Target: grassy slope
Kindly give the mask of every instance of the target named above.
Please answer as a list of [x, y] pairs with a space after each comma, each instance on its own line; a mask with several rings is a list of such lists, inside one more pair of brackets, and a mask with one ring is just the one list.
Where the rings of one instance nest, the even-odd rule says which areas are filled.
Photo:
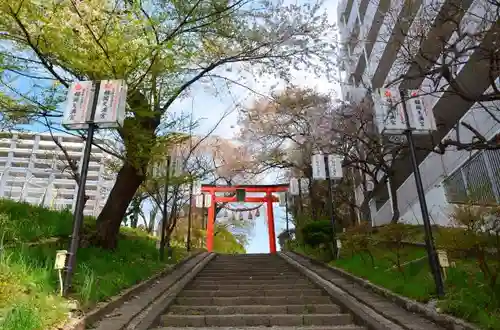
[[[395, 250], [378, 248], [371, 251], [374, 258], [374, 266], [369, 255], [365, 253], [352, 254], [343, 249], [341, 259], [329, 263], [343, 269], [359, 277], [364, 278], [375, 284], [386, 288], [396, 293], [424, 303], [434, 298], [435, 286], [429, 268], [427, 259], [416, 260], [426, 256], [425, 248], [407, 247], [403, 249], [401, 262], [415, 261], [404, 266], [403, 273], [392, 267], [395, 265]], [[443, 312], [462, 318], [476, 324], [483, 329], [500, 329], [500, 285], [493, 289], [487, 285], [474, 260], [452, 260], [456, 262], [456, 267], [448, 269], [445, 282], [446, 296], [437, 304]], [[296, 251], [317, 257], [318, 252], [308, 248], [297, 248]]]
[[[499, 286], [493, 290], [486, 284], [481, 273], [473, 261], [467, 260], [465, 261], [457, 261], [456, 267], [448, 269], [445, 281], [446, 295], [438, 304], [442, 311], [470, 321], [485, 329], [500, 329], [500, 304], [496, 297], [500, 296]], [[375, 259], [375, 267], [372, 267], [369, 257], [365, 254], [358, 254], [354, 256], [345, 256], [340, 260], [331, 262], [332, 265], [342, 268], [357, 276], [367, 279], [373, 283], [386, 288], [396, 293], [424, 303], [432, 299], [435, 291], [434, 282], [430, 272], [426, 258], [404, 266], [404, 271], [400, 272], [396, 269], [391, 269], [393, 265], [394, 255], [391, 251], [378, 249], [373, 252]], [[404, 248], [406, 256], [402, 259], [408, 261], [418, 259], [427, 253], [422, 249]]]
[[[57, 272], [53, 269], [55, 250], [67, 248], [67, 237], [70, 233], [72, 217], [69, 212], [58, 212], [11, 201], [0, 200], [0, 238], [5, 246], [0, 256], [0, 330], [25, 330], [48, 329], [52, 326], [64, 322], [69, 311], [65, 301], [57, 295], [59, 288]], [[165, 267], [164, 263], [159, 262], [154, 239], [138, 231], [123, 229], [121, 235], [117, 250], [113, 253], [92, 247], [81, 247], [77, 256], [77, 268], [75, 273], [73, 298], [77, 299], [84, 308], [89, 308], [96, 303], [116, 294], [122, 290], [147, 278]], [[178, 249], [174, 254], [178, 258], [184, 257], [184, 253]], [[42, 244], [30, 246], [23, 243], [41, 241]], [[91, 219], [87, 219], [87, 225], [91, 225]], [[65, 238], [57, 241], [59, 237]], [[171, 264], [177, 261], [171, 260]]]

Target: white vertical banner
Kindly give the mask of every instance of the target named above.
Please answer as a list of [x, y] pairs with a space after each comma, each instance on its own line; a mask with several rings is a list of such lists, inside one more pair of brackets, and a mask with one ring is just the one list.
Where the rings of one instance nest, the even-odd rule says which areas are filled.
[[123, 124], [125, 117], [125, 112], [127, 92], [127, 86], [124, 80], [101, 80], [100, 87], [94, 119], [94, 123], [100, 128], [114, 128], [123, 126]]
[[279, 198], [279, 206], [282, 207], [286, 207], [286, 202], [287, 194], [284, 192], [280, 192], [278, 196]]
[[182, 175], [183, 166], [183, 160], [178, 151], [174, 151], [171, 155], [171, 159], [170, 166], [171, 176], [178, 176]]
[[192, 194], [197, 196], [202, 194], [202, 185], [200, 181], [194, 181], [193, 183], [193, 187]]
[[334, 180], [336, 179], [340, 179], [343, 177], [342, 168], [342, 159], [340, 155], [332, 154], [331, 154], [327, 156], [329, 157], [328, 158], [329, 178]]
[[184, 167], [184, 160], [180, 152], [178, 152], [176, 156], [176, 161], [174, 171], [177, 175], [181, 175], [183, 173]]
[[202, 194], [198, 195], [195, 195], [195, 206], [198, 208], [203, 208], [203, 199], [204, 195]]
[[313, 174], [313, 179], [320, 180], [322, 180], [326, 179], [326, 172], [324, 156], [323, 154], [316, 154], [312, 156], [311, 161], [312, 168]]
[[63, 118], [61, 123], [66, 129], [75, 130], [88, 128], [87, 120], [91, 110], [95, 89], [95, 84], [91, 81], [73, 82], [68, 90]]
[[211, 194], [205, 194], [205, 206], [204, 204], [205, 208], [206, 208], [210, 207], [212, 203], [212, 198]]
[[289, 186], [289, 190], [290, 194], [295, 196], [298, 195], [299, 195], [299, 182], [297, 178], [291, 178], [290, 181]]
[[177, 176], [177, 171], [176, 173], [177, 165], [177, 155], [175, 154], [171, 154], [170, 157], [170, 169], [169, 167], [170, 175], [173, 177]]
[[407, 108], [412, 128], [416, 134], [427, 134], [431, 131], [436, 129], [435, 119], [431, 108], [425, 104], [425, 98], [421, 96], [419, 90], [407, 90]]
[[402, 134], [407, 129], [406, 122], [399, 92], [397, 89], [392, 89], [380, 88], [373, 96], [376, 109], [376, 114], [379, 131], [386, 134]]
[[304, 194], [308, 194], [309, 192], [309, 186], [310, 182], [308, 178], [302, 178], [298, 181], [300, 181], [300, 185], [301, 193]]

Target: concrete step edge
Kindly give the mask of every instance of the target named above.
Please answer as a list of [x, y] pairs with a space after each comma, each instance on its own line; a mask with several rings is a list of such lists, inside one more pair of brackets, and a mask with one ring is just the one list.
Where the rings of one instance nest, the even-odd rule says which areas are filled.
[[196, 315], [182, 315], [170, 314], [162, 315], [160, 321], [162, 325], [175, 326], [247, 326], [251, 325], [256, 326], [270, 326], [283, 325], [292, 326], [315, 325], [345, 325], [352, 324], [352, 316], [348, 314], [335, 313], [337, 314], [248, 314], [238, 314], [222, 315], [218, 314]]
[[298, 304], [296, 305], [248, 305], [226, 306], [209, 306], [201, 305], [197, 306], [191, 305], [171, 305], [166, 314], [174, 315], [172, 314], [182, 315], [191, 314], [198, 315], [215, 314], [219, 315], [228, 314], [308, 314], [306, 315], [332, 313], [337, 314], [342, 312], [340, 306], [333, 304]]
[[256, 285], [267, 284], [283, 284], [283, 285], [287, 284], [291, 285], [298, 284], [309, 284], [313, 285], [312, 283], [306, 280], [291, 281], [289, 280], [260, 280], [262, 281], [256, 280], [249, 280], [245, 281], [239, 280], [227, 280], [223, 282], [219, 280], [208, 280], [204, 279], [200, 280], [195, 278], [190, 284], [195, 283], [193, 284], [214, 285], [214, 284], [221, 285], [226, 285], [224, 284], [233, 285], [239, 285], [239, 284], [243, 285], [252, 284]]
[[240, 289], [234, 290], [207, 290], [185, 289], [180, 294], [180, 296], [185, 297], [228, 297], [251, 296], [253, 297], [258, 296], [266, 297], [287, 296], [327, 296], [329, 295], [320, 289], [285, 289], [275, 290], [269, 289], [259, 290], [255, 289], [239, 290]]
[[[367, 328], [362, 326], [352, 325], [344, 325], [340, 326], [286, 326], [274, 326], [272, 327], [262, 326], [234, 327], [182, 327], [182, 329], [185, 330], [240, 330], [367, 330]], [[181, 327], [162, 327], [160, 328], [156, 328], [151, 330], [177, 330]]]

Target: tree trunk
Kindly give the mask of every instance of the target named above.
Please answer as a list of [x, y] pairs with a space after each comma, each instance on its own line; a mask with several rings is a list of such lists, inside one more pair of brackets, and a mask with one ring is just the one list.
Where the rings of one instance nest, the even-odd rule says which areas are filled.
[[97, 219], [96, 228], [96, 232], [93, 238], [93, 243], [101, 247], [109, 249], [114, 249], [117, 244], [117, 239], [121, 223], [131, 200], [144, 179], [144, 176], [139, 174], [136, 169], [126, 162], [122, 167], [119, 172], [112, 190], [102, 210]]
[[391, 196], [392, 196], [391, 200], [393, 211], [393, 215], [391, 221], [392, 225], [398, 223], [400, 216], [400, 210], [399, 212], [397, 193], [397, 189], [391, 180], [389, 180], [389, 187], [391, 192]]
[[369, 202], [370, 200], [367, 195], [368, 194], [365, 194], [364, 199], [360, 207], [360, 210], [362, 221], [367, 221], [371, 222], [371, 211], [369, 206]]
[[138, 189], [145, 179], [145, 173], [151, 157], [151, 151], [156, 141], [155, 130], [160, 125], [161, 113], [157, 111], [154, 115], [146, 110], [151, 108], [146, 96], [142, 94], [138, 89], [127, 96], [128, 105], [134, 110], [135, 116], [125, 119], [124, 125], [120, 132], [127, 150], [124, 164], [117, 175], [115, 183], [103, 209], [97, 219], [96, 228], [96, 232], [92, 238], [93, 243], [103, 248], [112, 249], [116, 248], [118, 235], [121, 223], [129, 205]]

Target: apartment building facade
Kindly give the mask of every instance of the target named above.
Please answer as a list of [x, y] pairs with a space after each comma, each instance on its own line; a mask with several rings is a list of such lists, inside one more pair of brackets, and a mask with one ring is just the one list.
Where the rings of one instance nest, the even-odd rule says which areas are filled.
[[[64, 134], [32, 133], [20, 133], [0, 133], [0, 198], [6, 198], [57, 209], [75, 209], [78, 186], [72, 176], [67, 165], [66, 157], [54, 141], [54, 137], [64, 148], [70, 156], [80, 167], [85, 144], [83, 140], [78, 137]], [[105, 203], [115, 180], [115, 176], [107, 170], [106, 163], [110, 160], [110, 156], [97, 147], [93, 147], [92, 150], [86, 186], [86, 194], [89, 198], [85, 206], [84, 215], [97, 216]]]
[[[451, 68], [456, 82], [471, 95], [482, 95], [494, 92], [492, 81], [499, 87], [498, 71], [493, 71], [491, 66], [484, 64], [481, 51], [493, 45], [500, 45], [498, 30], [499, 23], [497, 15], [499, 7], [492, 2], [481, 0], [340, 0], [337, 10], [341, 44], [340, 74], [343, 99], [357, 104], [371, 98], [372, 91], [394, 82], [393, 87], [429, 91], [429, 86], [433, 86], [432, 92], [424, 96], [426, 108], [432, 111], [436, 120], [437, 130], [428, 136], [416, 136], [417, 143], [430, 145], [447, 138], [458, 139], [462, 142], [471, 142], [475, 135], [471, 131], [463, 128], [461, 123], [466, 122], [488, 140], [497, 139], [500, 132], [500, 101], [475, 102], [462, 98], [444, 78], [422, 73], [422, 57], [434, 58], [436, 63], [447, 60], [437, 45], [444, 40], [451, 45], [455, 39], [465, 43], [467, 34], [477, 39], [467, 41], [473, 46], [463, 48], [468, 49]], [[417, 154], [432, 223], [451, 226], [450, 214], [454, 204], [464, 202], [470, 195], [470, 189], [479, 185], [483, 187], [482, 198], [500, 203], [500, 150], [458, 150], [450, 146], [443, 155], [427, 150], [420, 150]], [[397, 175], [390, 180], [397, 188], [397, 203], [400, 214], [400, 221], [415, 224], [422, 224], [420, 206], [409, 159], [398, 160]], [[382, 225], [391, 221], [393, 210], [390, 189], [383, 183], [375, 187], [368, 185], [373, 192], [369, 204], [371, 221], [374, 226]], [[361, 184], [355, 187], [356, 201], [359, 206], [364, 201], [366, 186]], [[426, 69], [430, 73], [438, 65]], [[397, 77], [407, 77], [398, 81]]]

